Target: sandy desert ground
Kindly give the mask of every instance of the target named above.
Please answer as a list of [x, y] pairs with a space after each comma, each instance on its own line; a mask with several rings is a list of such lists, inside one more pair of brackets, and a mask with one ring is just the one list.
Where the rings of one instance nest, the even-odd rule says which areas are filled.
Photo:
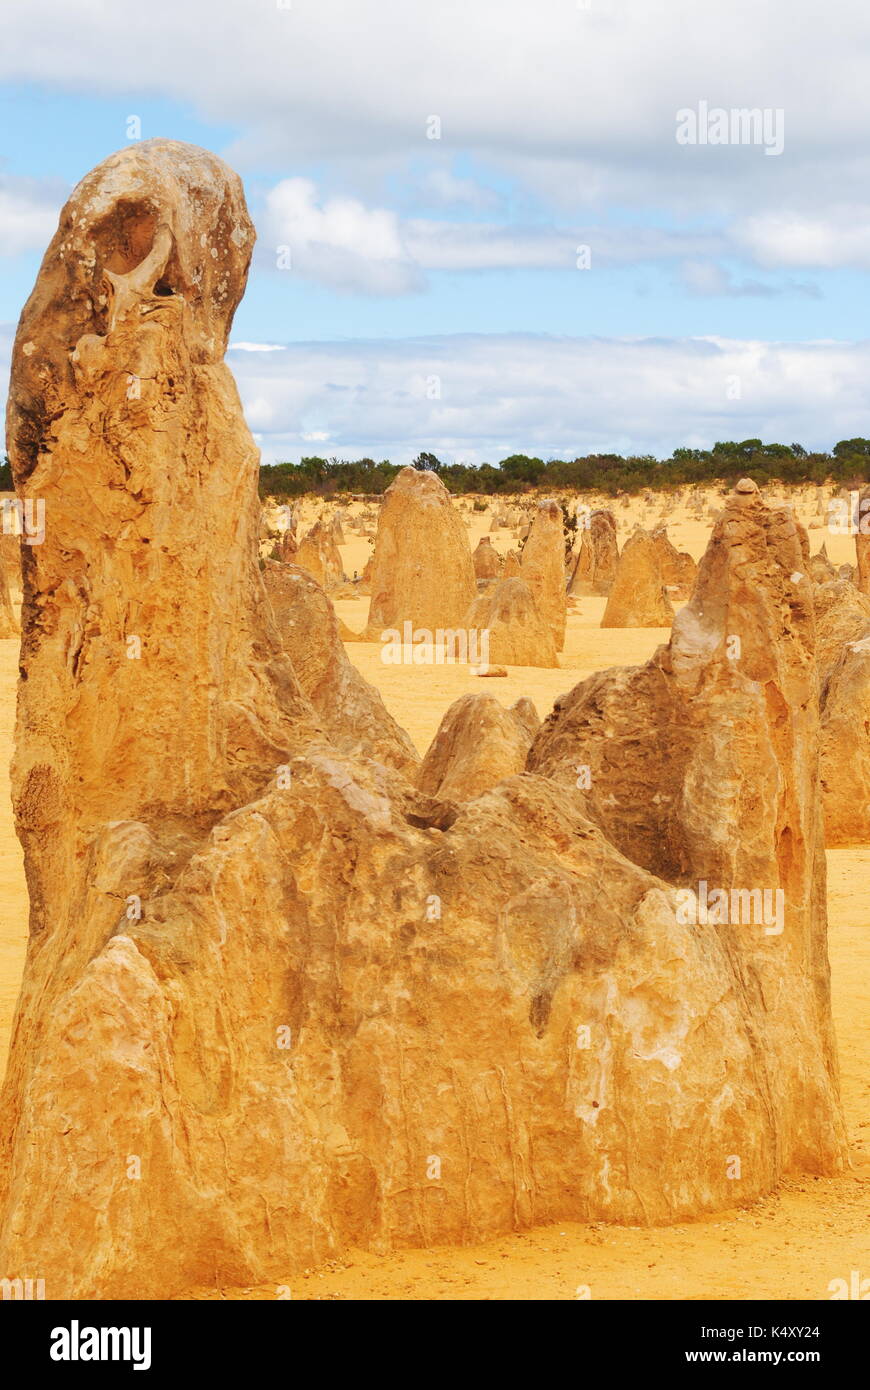
[[[694, 1223], [654, 1229], [571, 1224], [535, 1229], [469, 1248], [412, 1250], [381, 1257], [363, 1252], [288, 1280], [291, 1297], [306, 1299], [573, 1299], [583, 1296], [609, 1299], [826, 1299], [830, 1281], [870, 1269], [870, 1147], [870, 846], [829, 851], [830, 952], [844, 1104], [851, 1145], [851, 1169], [841, 1177], [790, 1181], [763, 1202]], [[359, 641], [345, 644], [350, 659], [380, 691], [387, 706], [424, 753], [448, 705], [462, 693], [484, 689], [508, 706], [521, 695], [530, 696], [543, 719], [557, 697], [596, 669], [644, 662], [667, 636], [666, 629], [601, 630], [604, 598], [581, 598], [570, 615], [560, 670], [511, 668], [506, 678], [483, 682], [464, 667], [415, 668], [382, 664], [379, 646]], [[12, 1016], [23, 961], [27, 903], [20, 849], [13, 830], [7, 771], [13, 736], [17, 643], [0, 642], [0, 1069], [4, 1067]], [[651, 507], [638, 500], [616, 510], [621, 545], [635, 521], [647, 527], [666, 520], [673, 543], [700, 558], [710, 534], [710, 519], [698, 520], [658, 499]], [[854, 541], [819, 529], [814, 488], [793, 499], [816, 552], [823, 539], [833, 563], [854, 562]], [[372, 549], [369, 539], [349, 534], [341, 553], [347, 575], [362, 570]], [[254, 1288], [190, 1290], [189, 1298], [276, 1298], [275, 1285]], [[365, 629], [367, 598], [338, 598], [335, 610], [353, 632]], [[472, 547], [489, 529], [491, 513], [465, 511]], [[324, 509], [322, 503], [305, 501], [301, 509], [300, 532]], [[492, 542], [503, 553], [516, 543], [509, 531], [496, 531]]]

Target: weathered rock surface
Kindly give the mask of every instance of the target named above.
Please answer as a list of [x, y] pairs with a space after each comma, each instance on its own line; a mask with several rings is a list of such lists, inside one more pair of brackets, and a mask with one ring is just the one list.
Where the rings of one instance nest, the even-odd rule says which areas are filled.
[[[831, 1166], [839, 1162], [841, 1138], [827, 961], [824, 840], [818, 780], [820, 734], [812, 584], [801, 572], [802, 542], [790, 512], [766, 508], [752, 483], [732, 495], [713, 532], [691, 602], [675, 617], [671, 639], [646, 666], [597, 673], [560, 701], [533, 744], [527, 768], [582, 790], [587, 808], [614, 844], [649, 871], [696, 890], [701, 883], [728, 891], [783, 890], [783, 931], [769, 934], [755, 924], [717, 927], [747, 996], [763, 1074], [760, 1085], [772, 1097], [783, 1165]], [[796, 1059], [792, 1041], [798, 1035], [810, 1046]]]
[[476, 590], [473, 564], [466, 529], [444, 486], [434, 472], [403, 467], [386, 493], [380, 515], [370, 580], [372, 598], [367, 629], [369, 640], [378, 641], [385, 630], [402, 630], [405, 621], [432, 632], [458, 628]]
[[687, 600], [691, 595], [697, 575], [697, 565], [692, 556], [686, 552], [679, 551], [669, 539], [666, 526], [661, 526], [652, 531], [652, 540], [657, 549], [664, 587], [678, 600]]
[[463, 619], [463, 627], [471, 632], [489, 631], [489, 661], [506, 665], [556, 668], [559, 662], [551, 624], [547, 623], [540, 612], [529, 586], [523, 578], [502, 578], [477, 597]]
[[329, 590], [340, 586], [344, 581], [342, 562], [332, 525], [323, 521], [317, 521], [303, 538], [296, 548], [292, 563], [308, 572], [322, 588]]
[[816, 555], [810, 557], [808, 569], [811, 578], [818, 584], [824, 584], [837, 578], [837, 572], [827, 554], [826, 545], [824, 544]]
[[617, 569], [601, 624], [601, 628], [644, 627], [669, 627], [673, 621], [674, 611], [665, 591], [659, 547], [648, 532], [638, 527], [629, 537], [619, 558]]
[[265, 586], [285, 649], [302, 688], [317, 713], [320, 724], [337, 750], [352, 756], [367, 755], [413, 777], [421, 760], [409, 737], [388, 712], [378, 691], [368, 684], [350, 662], [342, 646], [342, 629], [328, 597], [305, 569], [267, 561], [264, 572]]
[[476, 579], [490, 579], [499, 577], [502, 565], [502, 558], [492, 545], [488, 536], [483, 536], [472, 554], [474, 570]]
[[574, 595], [585, 594], [607, 595], [610, 591], [616, 574], [619, 556], [615, 518], [610, 510], [599, 509], [591, 512], [588, 519], [588, 525], [581, 530], [581, 544], [574, 569], [567, 592]]
[[[812, 801], [815, 692], [803, 591], [786, 587], [794, 534], [736, 517], [708, 554], [692, 610], [652, 682], [673, 687], [672, 706], [704, 718], [681, 749], [688, 795], [678, 836], [667, 833], [668, 804], [640, 798], [635, 815], [662, 819], [662, 859], [695, 871], [704, 854], [703, 826], [687, 810], [696, 795], [711, 815], [711, 863], [762, 875], [775, 863], [789, 889], [787, 932], [750, 949], [711, 923], [685, 924], [677, 890], [623, 855], [585, 815], [580, 795], [554, 778], [523, 773], [462, 804], [428, 797], [378, 760], [343, 755], [328, 739], [283, 645], [257, 566], [257, 458], [222, 354], [253, 242], [239, 182], [213, 155], [171, 141], [130, 144], [74, 190], [22, 318], [13, 357], [9, 441], [17, 487], [46, 497], [49, 530], [26, 564], [23, 649], [13, 793], [31, 897], [31, 937], [0, 1114], [0, 1273], [44, 1277], [47, 1296], [163, 1298], [190, 1285], [282, 1280], [347, 1248], [454, 1242], [559, 1219], [667, 1222], [734, 1205], [731, 1156], [741, 1157], [740, 1200], [750, 1202], [796, 1166], [829, 1172], [840, 1160], [826, 987], [822, 863]], [[730, 630], [745, 634], [746, 668], [732, 672], [720, 651]], [[750, 640], [774, 603], [791, 623], [765, 644]], [[126, 396], [130, 366], [141, 376], [141, 397]], [[676, 788], [676, 771], [659, 769], [662, 787]], [[738, 738], [723, 736], [725, 705]]]
[[523, 771], [533, 736], [530, 730], [527, 710], [516, 713], [500, 704], [494, 697], [482, 694], [468, 694], [457, 699], [446, 712], [420, 767], [418, 785], [421, 791], [437, 799], [455, 802], [466, 801], [494, 787], [500, 782]]
[[864, 488], [859, 491], [858, 506], [858, 516], [852, 519], [858, 528], [855, 538], [856, 544], [856, 572], [855, 583], [862, 593], [870, 595], [870, 488]]
[[543, 499], [537, 504], [531, 528], [521, 554], [521, 577], [529, 586], [542, 619], [549, 626], [557, 652], [564, 647], [566, 619], [565, 544], [562, 512], [558, 503], [550, 499]]
[[5, 564], [2, 556], [0, 556], [0, 639], [4, 639], [17, 636], [19, 631], [19, 626], [14, 612]]
[[846, 644], [862, 640], [870, 628], [870, 597], [861, 593], [853, 584], [846, 580], [833, 579], [816, 587], [813, 594], [816, 625], [816, 654], [820, 677], [820, 685], [824, 683]]
[[820, 776], [827, 845], [836, 846], [870, 842], [870, 599], [847, 581], [838, 580], [816, 587], [815, 598], [821, 717]]

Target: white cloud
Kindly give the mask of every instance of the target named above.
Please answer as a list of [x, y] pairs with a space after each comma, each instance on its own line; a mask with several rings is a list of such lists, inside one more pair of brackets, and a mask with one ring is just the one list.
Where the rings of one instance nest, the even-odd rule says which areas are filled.
[[229, 344], [229, 351], [264, 352], [282, 351], [285, 350], [285, 345], [279, 344], [265, 344], [249, 342], [233, 342]]
[[691, 255], [712, 255], [726, 248], [724, 237], [710, 232], [684, 233], [665, 229], [600, 225], [568, 228], [549, 225], [527, 226], [490, 222], [413, 218], [402, 221], [392, 211], [367, 207], [355, 198], [324, 196], [310, 179], [294, 178], [281, 181], [266, 194], [259, 253], [260, 264], [286, 269], [338, 289], [373, 294], [398, 295], [425, 288], [425, 271], [466, 271], [504, 269], [575, 270], [580, 250], [588, 247], [594, 266], [610, 267]]
[[277, 268], [291, 269], [338, 289], [378, 294], [402, 294], [421, 287], [422, 277], [402, 244], [398, 218], [388, 209], [370, 209], [355, 198], [333, 197], [319, 202], [316, 186], [307, 178], [284, 179], [268, 192], [261, 242], [266, 244]]
[[[870, 435], [870, 342], [771, 343], [707, 338], [676, 340], [562, 338], [522, 335], [463, 335], [380, 342], [298, 344], [265, 357], [240, 356], [233, 364], [249, 420], [262, 432], [263, 457], [298, 459], [319, 436], [329, 440], [330, 454], [408, 460], [425, 447], [447, 460], [495, 461], [516, 450], [558, 455], [603, 451], [668, 453], [679, 444], [712, 444], [716, 439], [756, 437], [826, 449], [839, 438]], [[735, 378], [740, 383], [740, 399], [729, 399]], [[432, 399], [434, 377], [441, 395]]]
[[735, 242], [741, 245], [762, 265], [768, 267], [795, 267], [832, 268], [851, 267], [870, 268], [870, 207], [863, 205], [848, 205], [827, 209], [824, 216], [808, 216], [797, 213], [770, 213], [748, 218], [735, 228]]
[[56, 182], [46, 183], [33, 179], [0, 175], [0, 255], [11, 256], [27, 251], [43, 251], [57, 228], [58, 214], [65, 197]]
[[458, 177], [448, 168], [439, 166], [427, 173], [417, 184], [415, 192], [421, 203], [429, 207], [464, 207], [475, 210], [489, 209], [498, 206], [501, 200], [499, 194], [472, 179]]
[[[831, 0], [822, 15], [816, 0], [731, 0], [727, 5], [705, 6], [694, 0], [611, 0], [585, 8], [570, 0], [442, 0], [431, 6], [394, 0], [293, 0], [292, 7], [167, 0], [120, 6], [103, 1], [5, 0], [0, 78], [122, 97], [134, 113], [137, 93], [158, 93], [194, 107], [202, 117], [244, 132], [227, 153], [243, 167], [298, 167], [302, 161], [339, 160], [363, 182], [372, 163], [382, 170], [462, 151], [514, 173], [549, 199], [580, 207], [610, 201], [710, 212], [792, 205], [811, 212], [820, 199], [867, 185], [870, 161], [865, 138], [870, 121], [870, 85], [866, 80], [870, 11], [853, 0]], [[676, 112], [703, 99], [716, 106], [784, 109], [786, 122], [786, 154], [774, 160], [757, 148], [679, 147], [675, 139]], [[426, 140], [427, 118], [435, 113], [442, 121], [441, 141]]]

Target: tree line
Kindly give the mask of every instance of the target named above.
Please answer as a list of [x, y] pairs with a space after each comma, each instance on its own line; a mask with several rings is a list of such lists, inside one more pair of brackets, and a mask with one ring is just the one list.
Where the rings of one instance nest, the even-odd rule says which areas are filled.
[[[412, 466], [436, 472], [451, 493], [495, 495], [558, 490], [601, 491], [611, 495], [715, 483], [731, 485], [740, 477], [749, 476], [761, 486], [773, 482], [791, 485], [833, 481], [852, 488], [864, 484], [870, 464], [870, 439], [858, 438], [837, 442], [830, 452], [811, 452], [799, 444], [765, 444], [759, 439], [717, 442], [711, 450], [678, 448], [663, 461], [649, 455], [594, 454], [569, 460], [551, 459], [515, 454], [493, 464], [444, 463], [431, 453], [420, 453]], [[286, 498], [311, 493], [326, 496], [339, 493], [380, 495], [385, 491], [401, 468], [399, 464], [367, 458], [351, 461], [311, 456], [296, 463], [282, 462], [260, 466], [260, 494]]]

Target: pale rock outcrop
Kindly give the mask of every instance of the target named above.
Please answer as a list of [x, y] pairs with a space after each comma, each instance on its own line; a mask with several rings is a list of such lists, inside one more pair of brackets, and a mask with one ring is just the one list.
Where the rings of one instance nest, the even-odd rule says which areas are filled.
[[497, 578], [501, 572], [502, 558], [492, 545], [488, 536], [483, 536], [472, 554], [476, 579], [490, 579]]
[[830, 846], [870, 843], [870, 695], [870, 625], [863, 639], [847, 643], [821, 689], [821, 783], [825, 820], [826, 843]]
[[[31, 897], [31, 935], [0, 1114], [0, 1274], [44, 1277], [47, 1298], [164, 1298], [194, 1285], [282, 1281], [351, 1247], [432, 1246], [564, 1219], [665, 1223], [734, 1206], [731, 1155], [741, 1156], [740, 1202], [751, 1202], [796, 1168], [832, 1172], [841, 1160], [824, 962], [823, 867], [807, 878], [819, 845], [812, 804], [814, 695], [801, 590], [776, 577], [776, 601], [793, 621], [773, 636], [763, 622], [772, 579], [756, 562], [760, 522], [718, 537], [655, 693], [670, 682], [698, 714], [683, 823], [662, 845], [683, 844], [693, 873], [704, 849], [703, 818], [687, 812], [700, 797], [713, 830], [709, 866], [764, 877], [774, 852], [789, 889], [786, 933], [752, 948], [708, 922], [686, 923], [678, 890], [622, 854], [584, 814], [581, 795], [561, 778], [522, 773], [461, 804], [426, 796], [378, 760], [344, 755], [328, 739], [285, 650], [257, 566], [257, 458], [223, 354], [253, 241], [238, 179], [215, 156], [172, 141], [131, 143], [74, 190], [18, 328], [10, 394], [9, 447], [17, 488], [46, 497], [48, 533], [26, 560], [23, 649], [13, 793]], [[731, 671], [720, 651], [731, 629], [746, 637], [747, 669]], [[776, 574], [794, 567], [793, 535], [769, 535]], [[732, 543], [749, 569], [738, 582], [722, 549]], [[666, 806], [650, 797], [635, 813], [666, 818]], [[141, 375], [141, 398], [126, 395], [130, 368]], [[722, 735], [725, 706], [742, 739]]]
[[521, 554], [521, 577], [529, 586], [540, 614], [550, 629], [557, 652], [564, 647], [566, 619], [565, 544], [562, 512], [558, 502], [545, 498], [537, 504], [532, 525]]
[[367, 631], [369, 640], [377, 641], [386, 630], [402, 630], [405, 622], [433, 632], [458, 628], [476, 590], [473, 564], [466, 530], [446, 488], [434, 472], [407, 467], [402, 469], [386, 492], [380, 515], [370, 578], [372, 596]]
[[497, 581], [476, 598], [464, 618], [462, 626], [468, 631], [489, 632], [489, 662], [513, 666], [558, 667], [559, 663], [552, 627], [540, 613], [531, 590], [524, 578], [504, 578]]
[[[23, 508], [14, 493], [0, 494], [0, 563], [5, 571], [7, 584], [11, 592], [20, 596], [22, 588], [22, 547], [30, 544], [24, 537], [26, 519], [23, 515]], [[30, 525], [34, 528], [38, 528], [40, 524], [38, 514], [31, 509]], [[44, 515], [41, 524], [44, 528], [45, 520]]]
[[[738, 894], [769, 890], [771, 934], [759, 925], [719, 925], [718, 929], [736, 969], [748, 987], [764, 1087], [783, 1122], [781, 1160], [785, 1167], [809, 1163], [826, 1168], [840, 1161], [841, 1136], [834, 1043], [829, 1010], [824, 843], [818, 776], [820, 731], [812, 583], [801, 571], [802, 542], [790, 512], [766, 507], [752, 482], [744, 479], [728, 500], [701, 564], [693, 598], [674, 620], [671, 639], [645, 666], [599, 672], [560, 700], [531, 747], [528, 769], [581, 789], [588, 810], [614, 844], [649, 871], [700, 893], [700, 884]], [[782, 932], [776, 934], [775, 890], [782, 891]], [[795, 1057], [794, 1037], [811, 1045]], [[751, 909], [758, 919], [760, 898]]]
[[664, 588], [660, 549], [649, 533], [637, 527], [624, 544], [601, 624], [601, 628], [646, 627], [669, 627], [673, 621], [674, 611]]
[[516, 550], [512, 549], [505, 554], [501, 575], [502, 578], [509, 578], [520, 577], [521, 571], [520, 555]]
[[267, 562], [264, 572], [265, 586], [285, 649], [302, 688], [317, 713], [320, 724], [337, 750], [352, 756], [367, 755], [412, 777], [420, 760], [409, 737], [388, 712], [378, 691], [366, 682], [347, 657], [341, 641], [356, 639], [338, 620], [329, 598], [308, 572], [299, 567]]
[[814, 596], [815, 602], [821, 719], [820, 778], [825, 820], [826, 844], [836, 846], [870, 842], [870, 653], [870, 599], [847, 581], [839, 580], [817, 586]]
[[808, 572], [815, 583], [822, 585], [836, 579], [837, 573], [827, 554], [826, 546], [824, 542], [819, 552], [810, 558], [808, 566]]
[[[859, 493], [857, 516], [852, 519], [857, 528], [855, 536], [856, 548], [856, 574], [855, 583], [862, 593], [870, 595], [870, 488], [862, 488]], [[846, 493], [847, 504], [852, 501]]]
[[588, 516], [588, 525], [582, 527], [580, 548], [567, 591], [572, 595], [587, 594], [607, 595], [610, 591], [617, 569], [619, 554], [615, 519], [611, 510], [597, 508]]
[[527, 712], [516, 713], [500, 704], [494, 697], [482, 694], [468, 694], [457, 699], [446, 712], [420, 767], [417, 784], [422, 792], [437, 799], [458, 802], [469, 800], [494, 787], [500, 782], [523, 771], [533, 735], [529, 728]]
[[307, 571], [322, 588], [329, 590], [337, 587], [344, 582], [342, 560], [331, 524], [318, 519], [299, 543], [292, 558], [295, 565]]
[[678, 600], [686, 600], [691, 596], [697, 573], [697, 565], [690, 553], [678, 551], [668, 536], [666, 526], [660, 526], [652, 532], [652, 540], [657, 550], [664, 587]]
[[19, 632], [19, 625], [14, 612], [5, 564], [2, 556], [0, 556], [0, 639], [17, 636]]
[[824, 683], [847, 644], [863, 640], [870, 629], [870, 596], [864, 595], [851, 583], [845, 580], [833, 579], [816, 587], [813, 594], [816, 625], [816, 652], [820, 681]]

